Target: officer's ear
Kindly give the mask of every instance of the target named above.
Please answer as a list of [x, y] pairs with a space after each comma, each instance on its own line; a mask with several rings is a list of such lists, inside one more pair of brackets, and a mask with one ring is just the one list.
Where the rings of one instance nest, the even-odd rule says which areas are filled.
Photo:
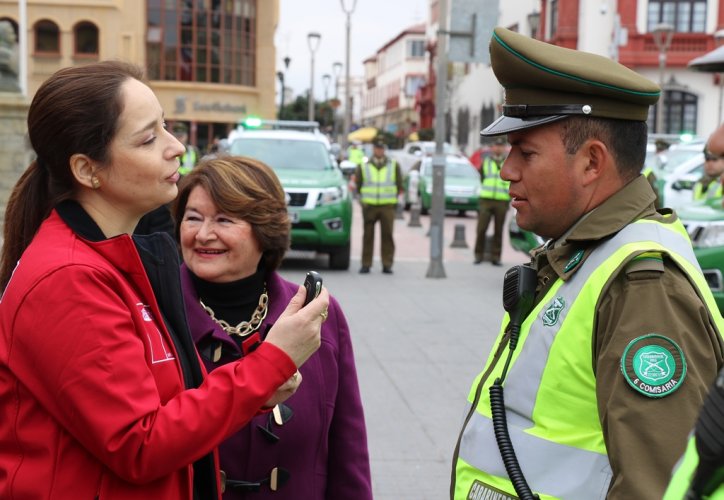
[[599, 179], [604, 175], [608, 174], [610, 169], [616, 169], [613, 163], [613, 159], [608, 148], [602, 141], [595, 139], [588, 139], [582, 146], [576, 154], [576, 162], [580, 161], [583, 169], [584, 185], [589, 184]]

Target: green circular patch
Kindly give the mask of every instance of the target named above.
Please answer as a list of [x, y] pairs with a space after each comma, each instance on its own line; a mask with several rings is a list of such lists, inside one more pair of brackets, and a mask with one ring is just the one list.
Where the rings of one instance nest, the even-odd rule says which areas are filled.
[[677, 390], [685, 378], [686, 372], [686, 361], [683, 353], [677, 344], [672, 340], [662, 335], [656, 334], [650, 334], [633, 339], [626, 348], [621, 359], [621, 369], [627, 383], [638, 392], [646, 396], [656, 398], [663, 397]]

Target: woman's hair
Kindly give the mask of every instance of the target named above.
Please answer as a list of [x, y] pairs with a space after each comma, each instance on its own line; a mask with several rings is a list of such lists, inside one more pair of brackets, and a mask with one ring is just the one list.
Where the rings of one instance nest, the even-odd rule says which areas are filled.
[[130, 79], [143, 80], [143, 71], [135, 65], [117, 61], [107, 61], [92, 64], [61, 69], [44, 82], [36, 92], [29, 109], [27, 123], [30, 143], [36, 154], [36, 160], [32, 162], [17, 182], [9, 198], [5, 213], [3, 250], [0, 262], [0, 289], [5, 287], [18, 260], [34, 236], [42, 222], [58, 202], [72, 197], [76, 186], [70, 168], [70, 157], [75, 154], [83, 154], [105, 165], [109, 160], [109, 146], [117, 130], [119, 117], [123, 107], [120, 90], [123, 83]]
[[285, 193], [277, 176], [269, 166], [257, 160], [247, 157], [223, 155], [203, 160], [187, 175], [179, 182], [179, 192], [173, 210], [177, 238], [180, 238], [180, 228], [190, 193], [195, 186], [204, 188], [220, 211], [226, 214], [243, 220], [251, 224], [253, 233], [261, 247], [265, 270], [272, 271], [278, 269], [290, 243], [290, 222], [287, 211]]

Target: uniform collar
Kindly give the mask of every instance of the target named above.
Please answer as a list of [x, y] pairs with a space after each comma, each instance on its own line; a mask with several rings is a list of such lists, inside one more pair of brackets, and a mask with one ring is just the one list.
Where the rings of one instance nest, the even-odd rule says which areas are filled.
[[639, 176], [621, 189], [597, 207], [583, 215], [565, 234], [556, 240], [548, 242], [542, 249], [533, 254], [534, 259], [540, 259], [542, 254], [561, 279], [566, 280], [576, 272], [600, 241], [615, 234], [633, 221], [656, 214], [654, 203], [656, 196], [645, 177]]

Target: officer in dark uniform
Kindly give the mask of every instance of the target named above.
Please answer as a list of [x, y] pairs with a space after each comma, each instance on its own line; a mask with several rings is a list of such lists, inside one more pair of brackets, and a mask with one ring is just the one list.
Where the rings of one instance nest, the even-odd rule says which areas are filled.
[[398, 198], [403, 192], [403, 181], [399, 163], [385, 154], [385, 143], [381, 137], [376, 137], [373, 142], [373, 156], [366, 162], [356, 168], [354, 179], [362, 208], [364, 225], [363, 234], [363, 244], [360, 273], [365, 274], [369, 273], [372, 264], [375, 226], [378, 221], [381, 227], [381, 257], [384, 274], [392, 274], [395, 248], [393, 236], [393, 228]]
[[546, 44], [503, 28], [495, 28], [490, 44], [492, 70], [505, 90], [504, 114], [481, 132], [486, 136], [506, 135], [511, 148], [500, 175], [510, 183], [509, 191], [519, 227], [549, 239], [532, 253], [531, 263], [508, 270], [503, 294], [506, 314], [496, 346], [467, 396], [469, 405], [454, 455], [451, 494], [454, 499], [500, 498], [633, 499], [661, 499], [709, 388], [724, 362], [724, 323], [694, 255], [686, 230], [673, 212], [654, 208], [655, 193], [641, 172], [645, 160], [648, 110], [661, 95], [657, 84], [605, 57]]

